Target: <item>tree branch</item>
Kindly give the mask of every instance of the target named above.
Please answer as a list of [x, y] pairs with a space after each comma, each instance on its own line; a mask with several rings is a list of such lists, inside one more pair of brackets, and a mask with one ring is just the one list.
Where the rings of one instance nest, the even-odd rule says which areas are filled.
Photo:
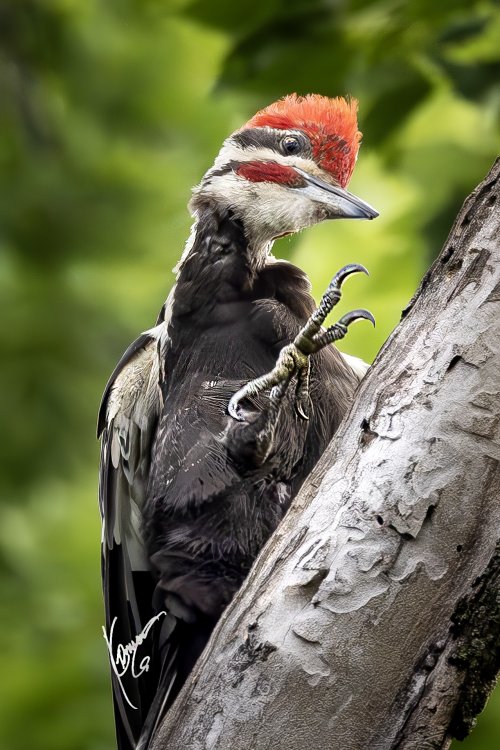
[[303, 750], [304, 746], [324, 750], [374, 750], [447, 748], [452, 735], [464, 737], [487, 697], [499, 666], [500, 474], [500, 207], [500, 159], [480, 186], [466, 201], [442, 250], [360, 388], [354, 406], [285, 519], [256, 562], [242, 590], [225, 613], [192, 676], [169, 713], [154, 742], [154, 750]]

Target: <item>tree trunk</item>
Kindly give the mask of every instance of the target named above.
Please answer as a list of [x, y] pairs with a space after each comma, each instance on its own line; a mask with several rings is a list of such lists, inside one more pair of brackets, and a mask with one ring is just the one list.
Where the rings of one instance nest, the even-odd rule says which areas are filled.
[[192, 676], [166, 718], [154, 744], [154, 750], [370, 750], [447, 748], [453, 736], [464, 737], [492, 688], [499, 664], [500, 478], [500, 200], [500, 160], [464, 204], [442, 252], [428, 273], [360, 388], [351, 411], [285, 519], [259, 557], [241, 591], [225, 613]]

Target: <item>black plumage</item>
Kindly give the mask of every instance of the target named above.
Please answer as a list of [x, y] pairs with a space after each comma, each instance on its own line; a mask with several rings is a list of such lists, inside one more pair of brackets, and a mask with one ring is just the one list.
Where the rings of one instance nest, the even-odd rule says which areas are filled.
[[[291, 501], [330, 440], [351, 399], [358, 379], [335, 348], [329, 347], [312, 358], [310, 390], [313, 407], [308, 422], [300, 418], [293, 407], [293, 394], [287, 394], [276, 425], [272, 446], [265, 456], [257, 439], [268, 406], [265, 395], [245, 405], [246, 422], [237, 422], [227, 415], [228, 400], [244, 383], [272, 369], [283, 346], [291, 342], [315, 308], [306, 275], [288, 262], [272, 260], [256, 264], [242, 224], [227, 212], [207, 204], [200, 213], [194, 244], [180, 268], [167, 324], [160, 321], [163, 335], [145, 333], [127, 351], [106, 389], [100, 420], [103, 437], [101, 496], [105, 521], [104, 575], [108, 632], [116, 616], [113, 645], [131, 643], [153, 616], [168, 612], [152, 628], [140, 652], [151, 657], [149, 670], [136, 679], [129, 670], [120, 678], [130, 707], [114, 674], [114, 687], [120, 747], [134, 747], [142, 730], [145, 747], [160, 716], [180, 689], [222, 612], [244, 580], [255, 557], [283, 517]], [[111, 402], [120, 374], [135, 368], [140, 377], [129, 390], [136, 394], [132, 405], [112, 415], [116, 406]], [[144, 571], [134, 567], [127, 538], [142, 547]], [[138, 400], [147, 401], [147, 385], [158, 388], [153, 406], [138, 408]], [[134, 496], [141, 515], [135, 525], [126, 503]], [[158, 357], [157, 383], [151, 383], [152, 362]], [[121, 507], [117, 507], [116, 482], [122, 485]], [[112, 532], [122, 523], [118, 542]]]

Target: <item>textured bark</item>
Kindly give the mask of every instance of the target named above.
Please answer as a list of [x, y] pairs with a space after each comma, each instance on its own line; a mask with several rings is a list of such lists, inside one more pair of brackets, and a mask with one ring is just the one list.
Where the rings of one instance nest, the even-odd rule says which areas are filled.
[[286, 518], [259, 557], [244, 586], [223, 617], [193, 675], [159, 731], [153, 750], [297, 750], [312, 746], [316, 749], [371, 750], [447, 748], [452, 736], [465, 736], [491, 689], [499, 665], [500, 477], [500, 161], [464, 204], [446, 244], [360, 388], [354, 406]]

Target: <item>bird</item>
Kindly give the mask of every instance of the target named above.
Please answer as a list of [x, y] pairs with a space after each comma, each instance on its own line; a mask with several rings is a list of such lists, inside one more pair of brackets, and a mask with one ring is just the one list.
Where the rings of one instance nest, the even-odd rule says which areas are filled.
[[329, 327], [322, 325], [340, 297], [343, 282], [353, 274], [367, 269], [352, 263], [336, 273], [317, 308], [306, 273], [291, 263], [272, 256], [273, 241], [328, 219], [374, 219], [378, 211], [346, 189], [354, 168], [361, 138], [357, 122], [357, 101], [352, 98], [290, 94], [263, 108], [225, 140], [219, 153], [193, 193], [189, 206], [194, 222], [175, 272], [175, 282], [154, 326], [140, 335], [127, 349], [107, 382], [99, 411], [98, 432], [101, 442], [99, 495], [102, 524], [102, 573], [106, 620], [103, 632], [110, 658], [118, 749], [148, 749], [159, 725], [207, 643], [217, 621], [245, 579], [259, 551], [277, 527], [307, 476], [311, 473], [346, 412], [367, 366], [343, 353], [330, 344], [346, 335], [349, 325], [360, 318], [375, 322], [368, 310], [353, 310]]

